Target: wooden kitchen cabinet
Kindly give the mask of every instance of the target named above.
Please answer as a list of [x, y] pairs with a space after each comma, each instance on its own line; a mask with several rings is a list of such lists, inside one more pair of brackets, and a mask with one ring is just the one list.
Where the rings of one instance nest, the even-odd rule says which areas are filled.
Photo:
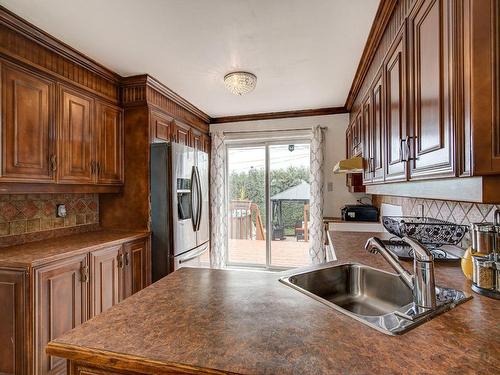
[[406, 45], [405, 41], [406, 29], [404, 23], [389, 51], [383, 66], [385, 78], [385, 95], [386, 107], [385, 138], [386, 142], [385, 149], [385, 181], [398, 181], [407, 179], [407, 165], [409, 149], [407, 134], [407, 113], [406, 96], [407, 86], [406, 63]]
[[55, 154], [54, 83], [34, 73], [2, 61], [1, 66], [1, 134], [2, 160], [0, 181], [25, 182], [55, 182], [56, 158]]
[[371, 90], [372, 111], [371, 132], [372, 139], [370, 140], [372, 144], [372, 152], [369, 161], [371, 166], [372, 178], [372, 182], [379, 182], [384, 180], [384, 140], [385, 116], [384, 109], [385, 111], [384, 102], [384, 84], [383, 71], [381, 70], [377, 76]]
[[[66, 373], [66, 362], [59, 358], [47, 356], [44, 351], [47, 343], [134, 293], [151, 284], [151, 270], [150, 237], [146, 235], [95, 250], [74, 255], [70, 254], [63, 258], [49, 261], [33, 267], [23, 268], [13, 268], [0, 264], [0, 375], [53, 375]], [[129, 254], [127, 268], [123, 257], [125, 253]], [[126, 293], [120, 295], [123, 285], [127, 285]]]
[[408, 19], [409, 47], [409, 60], [411, 83], [409, 92], [410, 96], [410, 114], [409, 143], [411, 151], [409, 155], [410, 163], [410, 179], [417, 179], [433, 177], [444, 177], [455, 176], [455, 130], [452, 120], [452, 110], [450, 86], [452, 79], [450, 68], [452, 34], [451, 19], [451, 2], [444, 0], [425, 0], [417, 2]]
[[191, 146], [191, 132], [189, 127], [183, 125], [176, 121], [174, 121], [173, 124], [173, 141], [182, 144], [189, 146]]
[[35, 375], [49, 374], [64, 374], [66, 370], [66, 361], [62, 359], [45, 355], [44, 349], [48, 342], [81, 324], [88, 318], [88, 297], [87, 292], [88, 270], [88, 258], [86, 254], [73, 257], [36, 269], [35, 274], [35, 344]]
[[73, 90], [61, 85], [59, 89], [60, 106], [59, 135], [58, 139], [59, 147], [58, 159], [59, 163], [58, 174], [58, 181], [66, 183], [76, 183], [89, 184], [94, 182], [95, 170], [96, 137], [94, 126], [94, 102], [93, 98], [81, 92]]
[[55, 82], [39, 74], [10, 63], [0, 60], [1, 76], [1, 139], [2, 156], [0, 182], [46, 184], [43, 191], [54, 192], [59, 190], [55, 185], [51, 189], [49, 184], [59, 184], [81, 185], [123, 185], [124, 153], [123, 115], [120, 108], [94, 97], [91, 93], [63, 84]]
[[90, 316], [93, 317], [100, 314], [119, 302], [120, 288], [124, 280], [122, 273], [123, 265], [122, 245], [118, 245], [101, 249], [90, 253]]
[[22, 375], [28, 373], [27, 367], [28, 363], [25, 355], [28, 350], [28, 343], [27, 332], [28, 328], [26, 307], [28, 303], [27, 292], [28, 280], [28, 276], [25, 270], [6, 268], [0, 269], [0, 370], [0, 374], [11, 375]]
[[372, 165], [370, 161], [372, 157], [373, 149], [372, 134], [372, 130], [371, 96], [368, 94], [363, 101], [361, 105], [362, 119], [362, 154], [364, 161], [364, 165], [363, 182], [368, 183], [372, 182], [373, 178], [372, 169], [371, 167]]
[[121, 300], [143, 289], [147, 285], [151, 284], [151, 270], [149, 266], [150, 262], [149, 256], [150, 252], [149, 247], [149, 242], [145, 240], [138, 240], [123, 245], [123, 270], [121, 292]]
[[462, 8], [464, 28], [463, 47], [465, 75], [471, 78], [464, 81], [464, 100], [463, 107], [465, 128], [461, 129], [460, 140], [461, 160], [462, 168], [459, 174], [472, 175], [487, 175], [500, 174], [500, 2], [496, 0], [464, 0], [459, 2]]
[[122, 184], [124, 181], [124, 135], [123, 112], [120, 108], [103, 102], [97, 101], [96, 110], [96, 132], [98, 139], [97, 162], [97, 182], [100, 184]]
[[174, 131], [173, 128], [174, 127], [173, 118], [160, 113], [155, 111], [151, 111], [150, 117], [151, 125], [152, 142], [168, 142], [172, 140]]

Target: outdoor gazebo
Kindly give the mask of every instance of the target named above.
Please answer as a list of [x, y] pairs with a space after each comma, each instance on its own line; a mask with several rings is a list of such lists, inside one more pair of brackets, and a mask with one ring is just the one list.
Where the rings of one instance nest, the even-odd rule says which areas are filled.
[[302, 180], [301, 183], [275, 195], [271, 197], [273, 218], [273, 231], [272, 240], [280, 239], [278, 240], [284, 239], [284, 227], [282, 209], [282, 202], [290, 202], [303, 203], [304, 207], [304, 217], [303, 224], [300, 229], [296, 227], [297, 240], [299, 236], [306, 241], [308, 241], [308, 217], [310, 193], [310, 184]]

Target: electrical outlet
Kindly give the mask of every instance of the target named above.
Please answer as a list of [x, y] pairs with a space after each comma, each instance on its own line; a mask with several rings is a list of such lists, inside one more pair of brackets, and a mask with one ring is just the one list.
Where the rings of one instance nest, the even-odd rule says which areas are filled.
[[328, 182], [327, 185], [327, 190], [328, 192], [332, 192], [333, 190], [333, 182]]
[[65, 205], [66, 204], [58, 204], [56, 207], [56, 217], [61, 217], [63, 218], [67, 216], [67, 211]]
[[424, 206], [423, 204], [419, 204], [415, 207], [417, 207], [416, 213], [417, 212], [419, 217], [424, 217]]

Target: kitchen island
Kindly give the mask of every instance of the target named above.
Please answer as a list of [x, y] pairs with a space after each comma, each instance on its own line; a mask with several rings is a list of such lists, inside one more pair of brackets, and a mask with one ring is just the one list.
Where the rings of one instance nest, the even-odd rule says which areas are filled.
[[[70, 374], [148, 374], [199, 373], [214, 374], [227, 373], [250, 374], [388, 374], [411, 373], [453, 374], [498, 374], [500, 366], [500, 305], [498, 301], [475, 295], [473, 299], [400, 336], [385, 335], [279, 282], [281, 274], [261, 272], [197, 269], [184, 268], [166, 277], [91, 320], [51, 342], [47, 347], [47, 353], [69, 359]], [[334, 232], [332, 239], [338, 261], [333, 263], [357, 262], [392, 271], [379, 255], [369, 254], [364, 249], [365, 240], [376, 233]], [[463, 276], [459, 267], [436, 263], [436, 283], [470, 292], [470, 283]]]

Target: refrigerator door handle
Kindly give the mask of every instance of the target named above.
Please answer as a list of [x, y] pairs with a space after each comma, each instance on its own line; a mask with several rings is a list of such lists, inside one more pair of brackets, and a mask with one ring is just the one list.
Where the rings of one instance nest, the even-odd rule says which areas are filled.
[[[195, 194], [193, 189], [196, 177], [196, 166], [192, 166], [191, 177], [191, 184], [190, 188], [191, 194], [191, 218], [193, 229], [195, 232], [197, 229], [197, 212], [195, 216], [194, 207], [194, 198]], [[198, 189], [198, 187], [196, 187], [196, 192]]]
[[198, 196], [198, 215], [197, 232], [200, 228], [203, 210], [203, 192], [202, 188], [201, 179], [198, 167], [196, 167], [197, 176], [198, 182], [199, 195]]

